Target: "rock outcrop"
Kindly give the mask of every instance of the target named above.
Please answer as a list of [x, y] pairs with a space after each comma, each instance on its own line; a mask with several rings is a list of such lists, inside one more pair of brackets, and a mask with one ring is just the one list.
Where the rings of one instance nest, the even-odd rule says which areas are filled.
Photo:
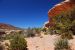
[[[54, 26], [53, 16], [54, 18], [57, 14], [58, 15], [64, 11], [65, 12], [69, 11], [74, 8], [75, 8], [75, 0], [66, 0], [56, 5], [52, 8], [49, 10], [48, 15], [49, 19], [49, 23], [45, 24], [49, 26], [46, 27], [48, 27], [51, 26], [49, 27]], [[75, 16], [74, 15], [74, 17], [75, 17]]]

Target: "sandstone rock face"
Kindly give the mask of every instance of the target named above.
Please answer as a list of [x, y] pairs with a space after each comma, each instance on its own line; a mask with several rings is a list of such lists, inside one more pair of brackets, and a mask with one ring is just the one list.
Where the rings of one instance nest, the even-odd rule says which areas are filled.
[[54, 26], [53, 16], [54, 18], [55, 16], [60, 14], [60, 13], [64, 11], [65, 12], [66, 12], [74, 8], [75, 8], [75, 0], [66, 0], [56, 5], [51, 9], [50, 9], [48, 13], [49, 19], [49, 21], [48, 26], [49, 24], [48, 28], [50, 26]]
[[49, 28], [49, 21], [46, 21], [44, 24], [43, 28], [47, 28], [45, 27]]

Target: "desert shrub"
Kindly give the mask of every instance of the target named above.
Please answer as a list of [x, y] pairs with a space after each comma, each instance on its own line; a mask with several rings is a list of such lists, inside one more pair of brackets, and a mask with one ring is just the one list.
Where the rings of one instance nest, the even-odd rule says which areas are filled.
[[0, 34], [0, 41], [4, 40], [3, 39], [3, 38]]
[[61, 38], [63, 39], [67, 38], [68, 39], [73, 39], [73, 36], [71, 32], [70, 33], [66, 32], [61, 34]]
[[44, 32], [44, 35], [48, 35], [48, 33], [46, 32]]
[[33, 33], [35, 33], [35, 36], [41, 36], [41, 28], [33, 28]]
[[52, 30], [59, 30], [61, 31], [57, 34], [61, 34], [60, 35], [66, 31], [64, 30], [69, 30], [65, 32], [72, 31], [74, 35], [75, 33], [75, 16], [74, 18], [75, 14], [74, 16], [75, 12], [75, 8], [74, 8], [70, 10], [65, 12], [64, 11], [54, 17], [53, 16], [53, 21], [55, 25], [54, 27], [53, 25], [54, 29]]
[[71, 30], [72, 30], [72, 31], [75, 36], [75, 20], [73, 20], [72, 25], [73, 26], [69, 29]]
[[0, 41], [3, 41], [5, 37], [6, 32], [5, 34], [5, 32], [0, 32]]
[[24, 34], [21, 32], [13, 32], [9, 34], [6, 34], [5, 39], [5, 40], [9, 40], [13, 38], [18, 34], [19, 34], [19, 35], [24, 37]]
[[10, 40], [10, 49], [13, 50], [27, 50], [27, 41], [23, 38], [25, 37], [23, 37], [18, 34], [14, 37], [14, 38]]
[[40, 34], [41, 30], [41, 28], [33, 28], [33, 30], [34, 30], [36, 34]]
[[26, 32], [26, 37], [34, 37], [35, 36], [35, 32], [34, 34], [33, 30], [34, 29], [28, 28]]
[[46, 32], [46, 33], [51, 35], [56, 34], [56, 30], [55, 32], [54, 28], [48, 28]]
[[46, 28], [42, 28], [42, 31], [45, 32], [46, 32]]
[[16, 35], [14, 34], [7, 34], [5, 38], [6, 40], [11, 39]]
[[56, 41], [54, 45], [55, 45], [55, 46], [54, 50], [71, 50], [67, 39], [60, 39]]

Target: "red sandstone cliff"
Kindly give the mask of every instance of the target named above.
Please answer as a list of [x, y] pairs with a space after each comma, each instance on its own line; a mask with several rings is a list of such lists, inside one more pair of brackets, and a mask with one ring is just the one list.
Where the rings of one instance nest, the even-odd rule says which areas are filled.
[[52, 8], [50, 9], [48, 13], [49, 19], [49, 23], [45, 24], [48, 26], [45, 27], [53, 26], [54, 23], [53, 18], [54, 17], [57, 15], [58, 15], [62, 12], [64, 12], [62, 11], [66, 12], [74, 8], [75, 8], [75, 0], [66, 0], [56, 5]]

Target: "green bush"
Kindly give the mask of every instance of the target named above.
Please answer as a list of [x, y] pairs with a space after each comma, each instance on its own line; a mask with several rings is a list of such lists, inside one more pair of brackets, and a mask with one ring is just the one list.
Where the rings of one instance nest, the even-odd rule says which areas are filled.
[[53, 49], [58, 50], [71, 50], [69, 44], [68, 45], [68, 40], [66, 39], [59, 39], [59, 40], [55, 42], [55, 48]]
[[[75, 14], [74, 16], [75, 12], [75, 8], [74, 8], [70, 10], [65, 12], [64, 11], [54, 17], [53, 16], [55, 26], [52, 27], [56, 28], [52, 30], [60, 30], [60, 33], [58, 34], [63, 34], [61, 33], [72, 31], [75, 36], [75, 16], [74, 18]], [[69, 31], [66, 31], [67, 30]]]
[[69, 32], [66, 32], [61, 34], [61, 38], [63, 39], [67, 38], [68, 39], [73, 39], [73, 36], [71, 32], [67, 33]]
[[40, 35], [41, 29], [42, 28], [33, 28], [33, 32], [36, 34]]
[[18, 34], [14, 37], [14, 38], [10, 40], [10, 49], [13, 50], [27, 50], [27, 41], [23, 38], [25, 37], [23, 37]]
[[51, 35], [54, 35], [55, 34], [55, 30], [48, 29], [48, 31], [47, 29], [45, 33], [44, 31], [44, 35], [49, 35], [47, 34]]
[[35, 36], [35, 32], [34, 34], [33, 30], [34, 29], [28, 28], [26, 32], [26, 37], [34, 37]]
[[11, 39], [17, 34], [11, 33], [13, 34], [7, 34], [5, 38], [7, 40]]
[[9, 34], [6, 34], [5, 39], [5, 40], [9, 40], [13, 38], [18, 34], [19, 34], [19, 35], [24, 37], [24, 34], [21, 32], [13, 32]]
[[42, 31], [45, 32], [46, 32], [46, 28], [42, 28]]
[[48, 28], [48, 31], [47, 29], [46, 33], [51, 35], [56, 34], [56, 30], [55, 32], [54, 28]]
[[48, 33], [46, 32], [44, 32], [44, 35], [48, 35]]

